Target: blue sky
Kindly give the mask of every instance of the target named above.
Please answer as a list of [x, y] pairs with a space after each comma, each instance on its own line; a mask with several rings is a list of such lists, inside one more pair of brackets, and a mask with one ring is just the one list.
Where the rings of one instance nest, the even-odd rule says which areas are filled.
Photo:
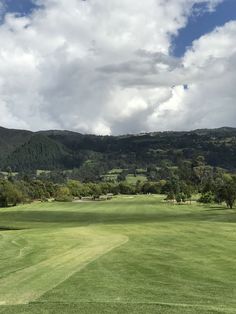
[[[206, 12], [202, 14], [198, 15], [192, 15], [189, 20], [188, 25], [180, 31], [178, 36], [174, 38], [173, 43], [173, 54], [178, 57], [182, 56], [186, 50], [186, 48], [190, 46], [193, 41], [199, 38], [203, 35], [210, 32], [217, 26], [221, 26], [228, 22], [232, 20], [236, 20], [236, 0], [226, 0], [217, 6], [216, 11], [210, 12]], [[200, 10], [200, 11], [204, 10], [204, 5], [195, 5], [195, 8]]]
[[5, 5], [7, 12], [16, 12], [20, 14], [25, 15], [29, 14], [33, 9], [37, 7], [33, 2], [34, 1], [28, 0], [3, 0], [3, 2]]

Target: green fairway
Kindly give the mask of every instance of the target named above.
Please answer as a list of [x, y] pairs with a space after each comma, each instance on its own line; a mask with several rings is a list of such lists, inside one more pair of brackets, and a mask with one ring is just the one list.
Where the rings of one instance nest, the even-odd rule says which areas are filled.
[[236, 313], [236, 211], [213, 205], [209, 207], [194, 203], [190, 205], [175, 205], [164, 202], [162, 196], [121, 196], [105, 202], [54, 203], [39, 203], [0, 210], [0, 313], [43, 313], [99, 313], [181, 313]]

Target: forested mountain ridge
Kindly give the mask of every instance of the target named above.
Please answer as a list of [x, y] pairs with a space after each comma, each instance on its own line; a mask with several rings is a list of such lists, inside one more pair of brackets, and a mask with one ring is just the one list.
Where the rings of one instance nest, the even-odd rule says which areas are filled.
[[42, 169], [48, 170], [59, 169], [68, 169], [79, 168], [87, 164], [92, 164], [95, 168], [103, 166], [107, 169], [120, 168], [124, 169], [132, 167], [145, 168], [149, 166], [161, 166], [164, 162], [174, 167], [181, 161], [193, 159], [200, 155], [204, 157], [207, 163], [212, 166], [222, 167], [231, 171], [236, 171], [236, 128], [229, 128], [225, 127], [217, 129], [206, 129], [184, 132], [155, 132], [135, 135], [109, 136], [84, 135], [79, 133], [68, 131], [56, 131], [58, 130], [34, 132], [19, 130], [15, 130], [0, 128], [0, 166], [2, 171], [9, 167], [15, 171], [20, 171]]
[[67, 154], [63, 146], [55, 141], [52, 140], [48, 137], [41, 134], [33, 134], [24, 144], [19, 146], [5, 158], [5, 164], [14, 169], [14, 170], [29, 169], [44, 169], [46, 166], [46, 169], [51, 169], [60, 167], [64, 167], [63, 159]]
[[0, 159], [8, 155], [13, 152], [16, 148], [22, 145], [28, 141], [31, 137], [33, 134], [32, 132], [23, 130], [5, 129], [7, 128], [0, 127]]

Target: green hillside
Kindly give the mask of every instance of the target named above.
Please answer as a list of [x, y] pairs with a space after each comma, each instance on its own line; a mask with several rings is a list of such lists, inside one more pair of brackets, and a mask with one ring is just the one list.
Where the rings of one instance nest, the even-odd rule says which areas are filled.
[[151, 166], [162, 167], [164, 163], [172, 167], [177, 165], [181, 161], [190, 161], [200, 155], [205, 158], [206, 163], [214, 167], [221, 167], [232, 171], [236, 171], [236, 129], [232, 128], [225, 128], [210, 130], [198, 130], [190, 132], [160, 132], [136, 135], [116, 136], [106, 136], [84, 135], [75, 132], [65, 131], [46, 131], [34, 133], [18, 130], [9, 130], [0, 128], [0, 147], [1, 169], [2, 171], [9, 167], [16, 171], [23, 170], [37, 170], [68, 169], [79, 168], [89, 163], [99, 170], [104, 169], [103, 175], [115, 168], [121, 169], [140, 168], [146, 169]]
[[7, 155], [11, 154], [14, 150], [23, 145], [30, 139], [33, 133], [29, 131], [20, 130], [8, 129], [0, 127], [0, 160], [3, 160]]
[[5, 161], [5, 164], [9, 166], [14, 170], [20, 171], [30, 169], [46, 169], [53, 169], [63, 167], [63, 160], [66, 156], [66, 152], [63, 148], [61, 144], [56, 142], [45, 136], [40, 134], [34, 134], [27, 142], [22, 145], [18, 147], [10, 154], [8, 156]]

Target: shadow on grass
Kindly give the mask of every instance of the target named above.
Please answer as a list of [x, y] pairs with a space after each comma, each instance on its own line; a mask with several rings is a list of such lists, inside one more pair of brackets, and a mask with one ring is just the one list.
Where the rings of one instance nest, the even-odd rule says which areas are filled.
[[[234, 209], [228, 209], [230, 208], [219, 206], [212, 206], [208, 209], [205, 210], [208, 211], [218, 211], [216, 210], [228, 212], [230, 210], [230, 211]], [[235, 211], [236, 213], [236, 210]]]
[[5, 231], [13, 231], [22, 230], [22, 228], [8, 227], [4, 226], [0, 226], [0, 232]]
[[[204, 221], [227, 222], [236, 223], [236, 212], [234, 213], [222, 209], [221, 213], [214, 212], [214, 209], [210, 210], [205, 210], [201, 212], [181, 213], [167, 213], [163, 212], [153, 213], [109, 213], [79, 212], [79, 213], [72, 211], [49, 211], [45, 212], [39, 211], [31, 211], [9, 212], [0, 213], [0, 219], [4, 224], [21, 223], [36, 223], [40, 224], [47, 223], [54, 223], [78, 225], [101, 224], [129, 224], [159, 222], [185, 222]], [[1, 227], [5, 230], [15, 230], [9, 227], [9, 228]], [[216, 211], [220, 208], [216, 208], [215, 211]]]

